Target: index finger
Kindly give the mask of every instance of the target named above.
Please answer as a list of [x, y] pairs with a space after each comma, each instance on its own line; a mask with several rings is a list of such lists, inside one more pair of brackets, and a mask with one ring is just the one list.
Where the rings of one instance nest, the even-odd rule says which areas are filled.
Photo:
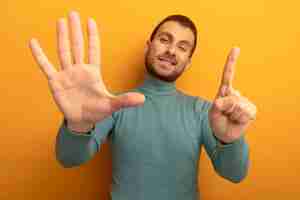
[[236, 61], [240, 53], [240, 48], [236, 47], [235, 47], [233, 48], [232, 48], [228, 56], [224, 67], [222, 79], [221, 83], [221, 87], [223, 86], [230, 87], [232, 86], [232, 82], [234, 77], [234, 72]]
[[90, 18], [88, 21], [88, 39], [89, 37], [88, 44], [88, 56], [89, 64], [93, 64], [100, 65], [100, 41], [97, 25], [94, 19]]

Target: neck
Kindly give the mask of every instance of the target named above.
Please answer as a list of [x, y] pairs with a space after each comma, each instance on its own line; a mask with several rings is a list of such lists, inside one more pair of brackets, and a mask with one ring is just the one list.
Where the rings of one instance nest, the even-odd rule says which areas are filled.
[[176, 86], [175, 81], [173, 82], [169, 82], [161, 80], [158, 78], [148, 73], [146, 73], [144, 82], [139, 88], [148, 94], [159, 95], [168, 95], [175, 94], [176, 92]]

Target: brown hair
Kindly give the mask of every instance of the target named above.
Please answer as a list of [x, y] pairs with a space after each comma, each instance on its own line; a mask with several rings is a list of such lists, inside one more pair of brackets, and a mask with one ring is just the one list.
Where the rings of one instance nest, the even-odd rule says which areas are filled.
[[162, 20], [155, 28], [152, 33], [150, 39], [151, 42], [154, 38], [157, 32], [161, 25], [168, 21], [173, 21], [177, 22], [181, 25], [188, 28], [193, 32], [195, 40], [194, 41], [194, 45], [191, 51], [190, 57], [192, 56], [195, 50], [197, 43], [197, 29], [195, 25], [191, 19], [183, 15], [175, 14], [177, 15], [171, 15]]

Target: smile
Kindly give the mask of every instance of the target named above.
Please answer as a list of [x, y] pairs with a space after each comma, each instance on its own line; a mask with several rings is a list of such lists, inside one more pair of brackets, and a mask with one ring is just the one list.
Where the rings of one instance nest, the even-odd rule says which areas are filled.
[[172, 65], [176, 65], [176, 62], [169, 59], [167, 59], [159, 57], [159, 59], [158, 57], [159, 61], [166, 62]]

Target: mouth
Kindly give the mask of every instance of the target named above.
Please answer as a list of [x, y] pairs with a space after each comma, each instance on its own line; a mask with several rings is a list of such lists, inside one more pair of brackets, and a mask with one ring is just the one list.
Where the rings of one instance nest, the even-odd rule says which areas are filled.
[[158, 60], [161, 62], [165, 62], [169, 64], [174, 66], [174, 65], [178, 64], [177, 63], [175, 59], [171, 59], [163, 57], [158, 57]]

